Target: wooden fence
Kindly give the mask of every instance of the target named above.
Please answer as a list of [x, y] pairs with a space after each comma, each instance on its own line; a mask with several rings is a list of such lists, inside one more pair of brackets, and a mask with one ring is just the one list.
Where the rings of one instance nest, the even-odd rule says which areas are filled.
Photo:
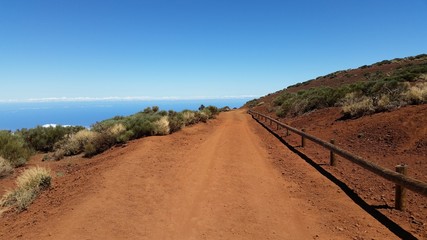
[[396, 166], [396, 172], [380, 166], [372, 162], [366, 160], [336, 146], [332, 143], [324, 141], [312, 135], [305, 133], [303, 129], [299, 130], [276, 120], [263, 114], [250, 110], [247, 112], [254, 118], [260, 121], [268, 122], [269, 120], [271, 126], [274, 122], [278, 128], [282, 127], [286, 129], [287, 133], [290, 131], [295, 133], [301, 136], [301, 146], [305, 145], [305, 139], [308, 139], [317, 144], [331, 151], [330, 160], [331, 165], [335, 166], [335, 160], [334, 153], [370, 171], [379, 176], [396, 184], [396, 208], [400, 210], [404, 210], [404, 198], [405, 188], [427, 197], [427, 183], [418, 180], [410, 177], [406, 176], [406, 165], [400, 165]]

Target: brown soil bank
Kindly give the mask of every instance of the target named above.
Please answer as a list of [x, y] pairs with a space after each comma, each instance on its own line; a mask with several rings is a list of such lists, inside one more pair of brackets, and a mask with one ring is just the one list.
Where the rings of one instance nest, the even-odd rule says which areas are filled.
[[[275, 114], [261, 107], [257, 109], [270, 116], [297, 128], [305, 128], [306, 132], [327, 141], [334, 138], [336, 145], [353, 153], [389, 169], [395, 169], [396, 165], [403, 163], [408, 165], [408, 175], [427, 183], [427, 129], [426, 125], [427, 119], [427, 104], [415, 106], [408, 106], [388, 112], [379, 113], [352, 120], [339, 120], [341, 117], [340, 108], [331, 108], [319, 110], [293, 118], [277, 118]], [[329, 167], [329, 152], [315, 144], [308, 142], [307, 146], [300, 150], [323, 168], [337, 177], [346, 184], [369, 204], [409, 231], [423, 239], [427, 239], [427, 200], [424, 196], [408, 191], [407, 198], [406, 211], [402, 212], [394, 209], [394, 184], [379, 177], [344, 159], [339, 159], [336, 167]], [[295, 135], [283, 138], [292, 145], [297, 147], [300, 143], [300, 138]], [[279, 134], [284, 135], [282, 130]]]
[[70, 159], [57, 163], [49, 163], [57, 174], [52, 189], [45, 193], [26, 211], [21, 213], [6, 212], [0, 220], [0, 239], [7, 239], [398, 239], [390, 231], [365, 212], [345, 195], [338, 187], [331, 183], [299, 157], [287, 149], [275, 138], [241, 110], [221, 114], [217, 120], [185, 129], [173, 135], [162, 137], [150, 137], [132, 142], [122, 148], [115, 148], [90, 160]]

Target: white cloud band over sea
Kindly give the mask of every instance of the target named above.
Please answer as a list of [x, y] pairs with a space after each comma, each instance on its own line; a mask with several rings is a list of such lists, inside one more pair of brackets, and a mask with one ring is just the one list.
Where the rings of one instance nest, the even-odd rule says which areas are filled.
[[26, 103], [49, 102], [86, 102], [109, 101], [171, 101], [200, 100], [205, 100], [240, 99], [248, 99], [257, 98], [261, 95], [239, 95], [237, 96], [202, 96], [180, 97], [169, 96], [167, 97], [160, 97], [138, 96], [116, 97], [61, 97], [39, 98], [17, 99], [0, 99], [0, 103]]

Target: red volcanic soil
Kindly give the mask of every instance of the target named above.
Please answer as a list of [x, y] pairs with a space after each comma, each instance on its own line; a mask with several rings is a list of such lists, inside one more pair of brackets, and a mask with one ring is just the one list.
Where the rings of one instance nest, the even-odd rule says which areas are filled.
[[[289, 149], [242, 110], [220, 113], [218, 118], [206, 124], [200, 124], [167, 136], [149, 137], [133, 141], [122, 147], [116, 147], [91, 159], [70, 158], [57, 162], [41, 162], [41, 156], [35, 157], [30, 164], [49, 166], [54, 174], [53, 186], [42, 194], [26, 211], [19, 213], [12, 211], [5, 212], [0, 219], [0, 239], [292, 239], [399, 239], [392, 232], [356, 204], [340, 189]], [[4, 191], [6, 185], [11, 185], [12, 176], [1, 180], [0, 191]], [[337, 174], [346, 169], [340, 161]]]
[[[388, 112], [379, 113], [357, 119], [339, 120], [342, 116], [339, 108], [331, 108], [319, 110], [296, 117], [290, 118], [278, 118], [274, 113], [269, 111], [269, 103], [276, 95], [270, 95], [261, 100], [265, 102], [264, 106], [257, 107], [253, 110], [261, 112], [299, 129], [304, 128], [306, 132], [327, 141], [334, 139], [336, 145], [381, 166], [394, 170], [396, 165], [403, 163], [408, 165], [408, 175], [419, 180], [427, 182], [427, 104], [415, 106], [408, 106]], [[423, 239], [427, 239], [427, 198], [408, 190], [407, 195], [407, 209], [403, 212], [394, 209], [394, 184], [391, 183], [344, 159], [338, 158], [338, 162], [336, 167], [329, 166], [329, 152], [317, 145], [308, 141], [305, 148], [297, 148], [326, 170], [348, 185], [356, 193], [372, 206], [376, 206], [379, 211], [406, 229]], [[283, 138], [293, 146], [300, 146], [300, 138], [296, 134]], [[284, 131], [280, 130], [279, 134], [284, 136]]]

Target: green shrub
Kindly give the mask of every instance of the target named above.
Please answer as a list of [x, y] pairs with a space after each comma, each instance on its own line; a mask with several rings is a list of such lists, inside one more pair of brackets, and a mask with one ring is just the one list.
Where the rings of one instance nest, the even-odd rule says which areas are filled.
[[209, 111], [207, 110], [202, 110], [204, 111], [195, 112], [195, 116], [196, 122], [202, 122], [206, 123], [208, 121], [209, 117]]
[[5, 207], [17, 207], [19, 211], [26, 209], [33, 200], [38, 196], [40, 192], [50, 187], [51, 183], [51, 176], [50, 171], [44, 168], [39, 167], [36, 167], [25, 170], [16, 180], [17, 187], [15, 190], [9, 191], [4, 195], [0, 201], [0, 206]]
[[22, 166], [27, 162], [31, 155], [31, 151], [24, 141], [21, 136], [11, 133], [7, 131], [0, 131], [0, 156], [4, 158], [14, 167]]
[[157, 106], [153, 106], [152, 109], [153, 112], [155, 113], [159, 111], [159, 107]]
[[89, 142], [93, 141], [97, 134], [96, 132], [85, 129], [71, 135], [55, 144], [55, 152], [53, 156], [55, 160], [59, 160], [63, 158], [65, 156], [70, 156], [82, 153], [84, 150], [84, 146]]
[[129, 117], [125, 122], [126, 129], [132, 131], [134, 135], [133, 134], [132, 139], [135, 139], [147, 136], [151, 136], [154, 135], [155, 131], [155, 127], [154, 122], [158, 120], [161, 117], [157, 115], [140, 113]]
[[276, 114], [281, 117], [288, 116], [286, 115], [294, 116], [302, 114], [313, 110], [322, 108], [335, 106], [338, 102], [344, 96], [346, 91], [339, 91], [339, 90], [326, 87], [322, 87], [318, 88], [311, 88], [307, 90], [302, 90], [296, 93], [292, 93], [286, 92], [272, 101], [275, 106], [280, 106], [276, 110]]
[[258, 103], [259, 99], [254, 99], [252, 100], [251, 100], [247, 102], [246, 103], [245, 105], [250, 108], [256, 107]]
[[212, 106], [204, 107], [202, 111], [194, 112], [189, 110], [185, 110], [179, 113], [174, 111], [160, 111], [158, 107], [154, 106], [145, 109], [141, 112], [125, 117], [116, 117], [95, 123], [91, 128], [91, 132], [94, 134], [89, 140], [83, 141], [79, 140], [76, 135], [71, 135], [59, 144], [56, 152], [54, 158], [57, 159], [70, 153], [73, 154], [83, 151], [86, 157], [90, 157], [100, 153], [108, 149], [116, 144], [124, 143], [130, 140], [148, 136], [159, 135], [164, 135], [178, 131], [186, 126], [202, 121], [205, 122], [209, 119], [215, 117], [219, 112], [219, 108]]
[[206, 109], [208, 109], [210, 113], [210, 118], [215, 118], [219, 113], [220, 112], [218, 108], [215, 106], [209, 105], [211, 106], [206, 107]]
[[148, 114], [150, 114], [154, 112], [152, 108], [150, 107], [148, 107], [144, 109], [143, 112], [143, 113]]
[[107, 150], [117, 143], [115, 141], [115, 137], [105, 132], [102, 133], [96, 133], [93, 138], [89, 142], [85, 144], [84, 149], [84, 156], [87, 157], [91, 157], [95, 155], [103, 152]]
[[427, 73], [427, 63], [422, 63], [414, 65], [415, 64], [410, 63], [396, 70], [389, 76], [384, 78], [383, 80], [388, 81], [393, 81], [391, 80], [402, 82], [407, 82], [405, 81], [413, 82], [420, 78], [422, 75]]
[[[172, 133], [176, 132], [180, 130], [186, 126], [186, 121], [184, 115], [185, 110], [183, 113], [178, 113], [172, 110], [168, 112], [168, 119], [169, 123], [170, 133]], [[195, 119], [195, 116], [194, 117]]]
[[47, 127], [37, 126], [36, 128], [28, 129], [22, 129], [17, 132], [17, 134], [21, 135], [29, 146], [33, 149], [37, 151], [48, 152], [53, 150], [55, 144], [61, 140], [66, 136], [70, 134], [73, 134], [84, 129], [85, 128], [80, 126], [64, 127], [59, 125], [55, 127]]

